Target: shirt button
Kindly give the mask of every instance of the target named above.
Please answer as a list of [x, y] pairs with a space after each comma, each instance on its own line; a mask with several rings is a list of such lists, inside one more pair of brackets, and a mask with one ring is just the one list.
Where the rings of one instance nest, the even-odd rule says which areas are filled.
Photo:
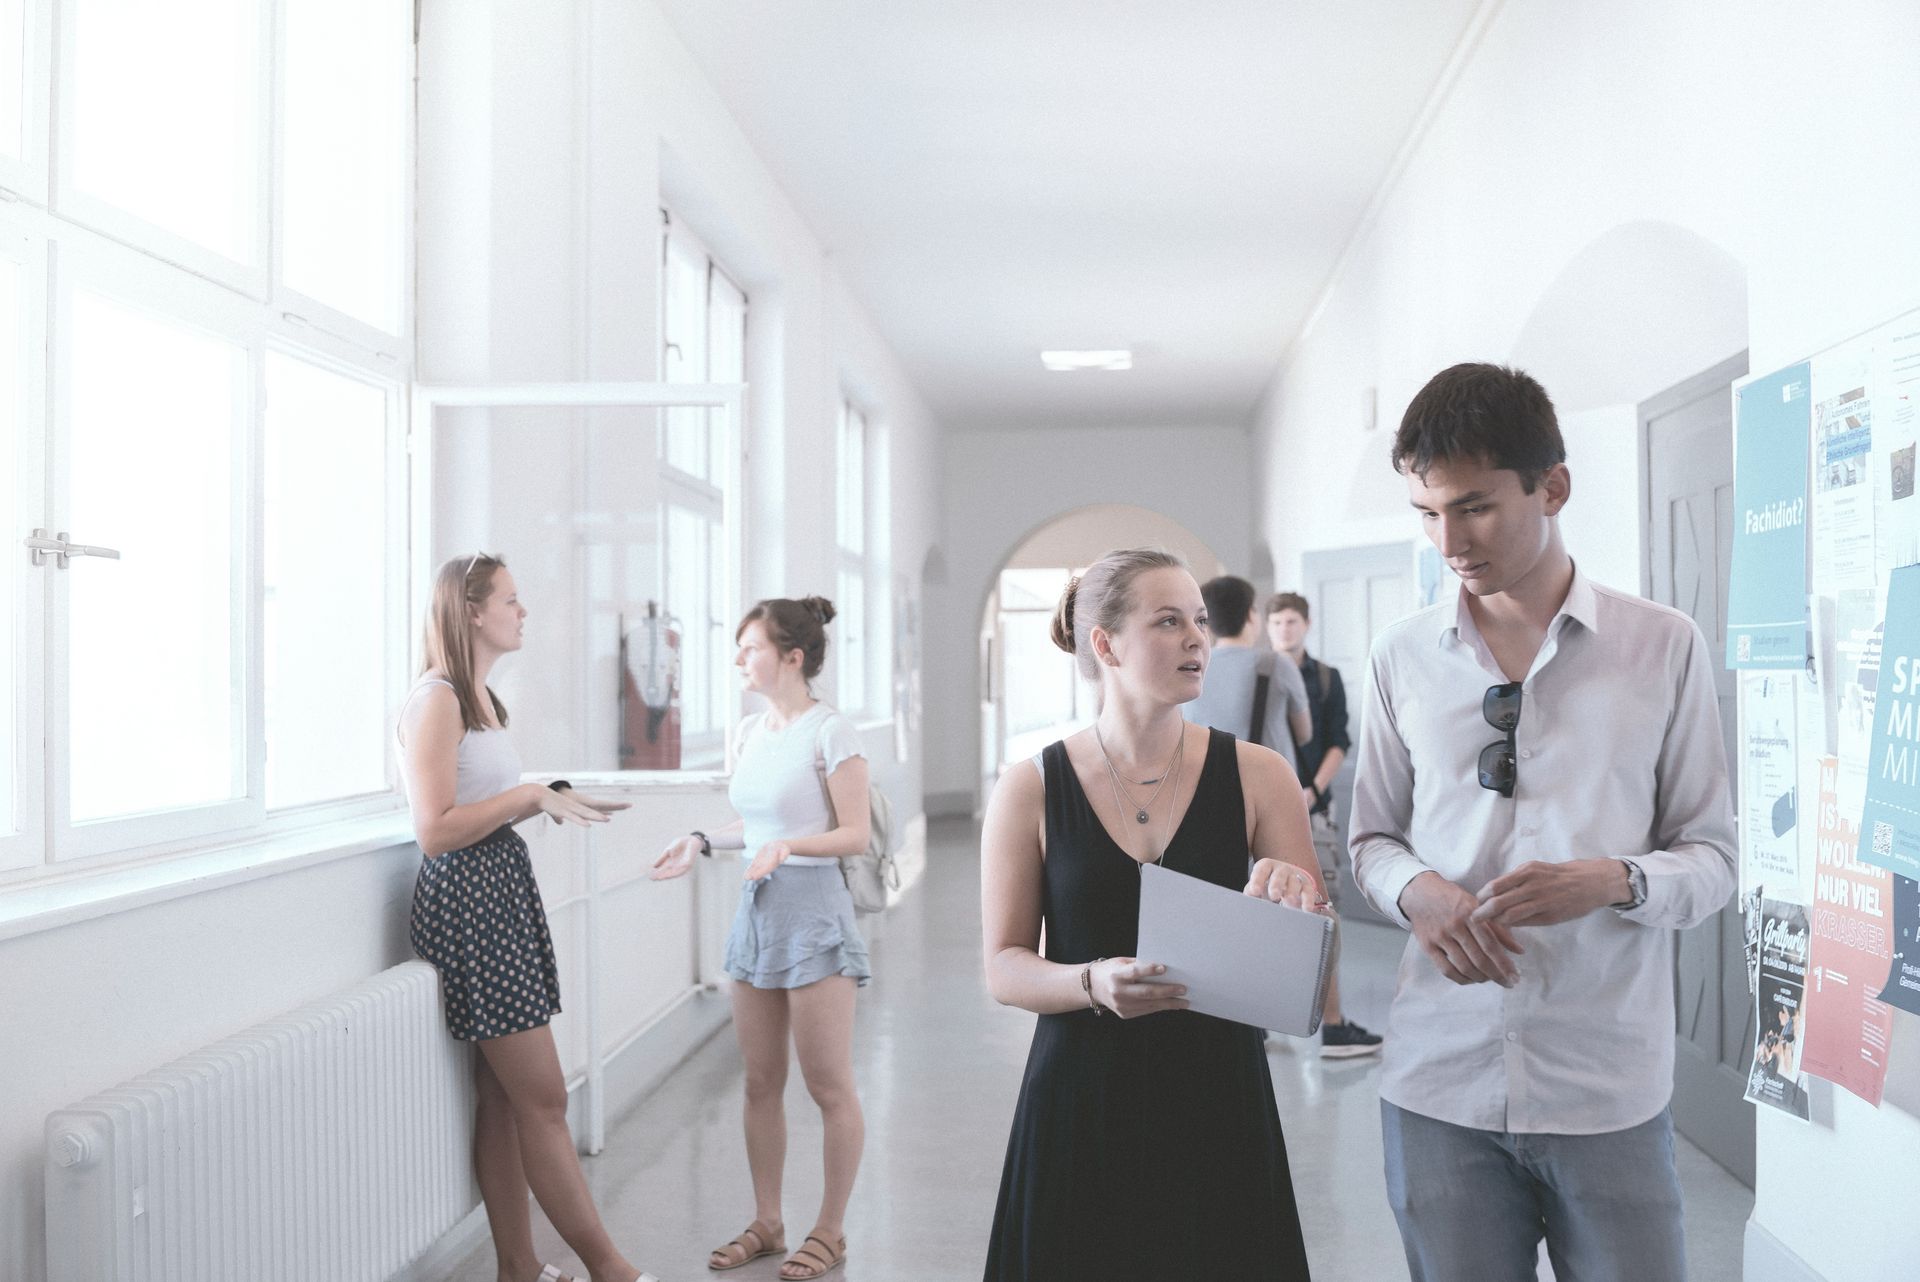
[[1508, 1042], [1517, 1042], [1517, 1032], [1509, 1032], [1505, 1035]]

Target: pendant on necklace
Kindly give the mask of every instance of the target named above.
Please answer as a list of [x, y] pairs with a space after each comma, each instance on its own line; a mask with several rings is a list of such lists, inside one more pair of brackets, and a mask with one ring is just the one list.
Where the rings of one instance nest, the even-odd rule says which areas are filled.
[[1148, 823], [1149, 817], [1147, 811], [1143, 809], [1136, 813], [1136, 820], [1139, 824], [1144, 825]]

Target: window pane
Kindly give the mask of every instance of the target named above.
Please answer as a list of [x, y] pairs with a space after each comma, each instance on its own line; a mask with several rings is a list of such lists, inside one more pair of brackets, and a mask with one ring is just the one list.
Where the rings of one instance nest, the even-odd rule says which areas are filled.
[[[720, 271], [711, 273], [709, 304], [709, 347], [708, 380], [715, 383], [741, 383], [745, 381], [744, 347], [747, 300], [742, 292]], [[732, 447], [724, 411], [710, 412], [710, 458], [708, 476], [716, 485], [724, 485], [730, 471], [727, 456]]]
[[75, 52], [72, 174], [77, 188], [239, 262], [254, 263], [261, 162], [257, 137], [262, 108], [258, 95], [259, 17], [267, 9], [253, 0], [74, 0]]
[[22, 127], [24, 103], [24, 32], [25, 10], [24, 0], [0, 0], [0, 154], [20, 157], [23, 151]]
[[267, 753], [266, 805], [273, 808], [366, 794], [384, 789], [387, 733], [385, 653], [395, 622], [386, 616], [387, 513], [385, 504], [387, 400], [383, 390], [274, 352], [266, 359], [264, 685]]
[[412, 9], [407, 0], [288, 0], [285, 14], [284, 281], [291, 288], [394, 334], [402, 328], [402, 252], [404, 155]]
[[69, 599], [69, 720], [71, 817], [76, 822], [224, 800], [240, 795], [238, 646], [241, 630], [235, 607], [233, 442], [246, 413], [247, 360], [242, 349], [80, 292], [74, 298], [70, 331], [69, 527], [73, 541], [119, 548], [123, 560], [76, 559], [65, 572]]
[[[707, 379], [708, 314], [707, 309], [708, 262], [705, 256], [672, 237], [668, 237], [665, 267], [663, 323], [664, 340], [663, 379], [678, 383], [704, 383]], [[697, 409], [668, 410], [665, 445], [667, 461], [675, 468], [705, 478], [708, 454], [704, 412]]]
[[683, 733], [691, 735], [720, 728], [711, 720], [713, 667], [706, 645], [710, 607], [708, 601], [709, 527], [698, 513], [681, 505], [668, 505], [665, 581], [667, 614], [675, 621], [681, 638], [681, 665]]
[[[0, 258], [0, 530], [21, 532], [15, 512], [17, 453], [22, 437], [22, 391], [20, 383], [20, 325], [19, 268], [12, 261]], [[17, 611], [20, 575], [27, 563], [24, 558], [12, 552], [4, 558], [5, 569], [0, 571], [0, 834], [12, 833], [17, 827], [15, 732], [16, 706], [15, 639], [18, 626]]]
[[864, 549], [864, 520], [865, 508], [864, 485], [864, 420], [857, 410], [843, 406], [839, 450], [839, 484], [837, 524], [839, 546], [850, 552], [859, 553]]
[[865, 643], [865, 586], [859, 569], [841, 568], [837, 577], [835, 606], [836, 612], [832, 641], [839, 648], [839, 662], [836, 672], [836, 691], [839, 706], [844, 710], [863, 711], [867, 708], [865, 681], [866, 662]]

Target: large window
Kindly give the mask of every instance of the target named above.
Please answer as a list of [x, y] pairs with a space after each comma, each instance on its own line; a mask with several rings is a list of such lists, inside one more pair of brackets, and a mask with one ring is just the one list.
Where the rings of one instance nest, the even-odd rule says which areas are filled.
[[[735, 481], [739, 451], [721, 411], [684, 408], [666, 411], [660, 445], [661, 492], [664, 511], [661, 545], [664, 608], [681, 633], [681, 707], [686, 766], [718, 764], [723, 752], [724, 734], [738, 706], [738, 683], [731, 675], [733, 620], [726, 617], [728, 576], [738, 568], [728, 566], [724, 500]], [[699, 237], [663, 210], [662, 378], [673, 383], [736, 384], [745, 382], [745, 340], [749, 304], [745, 293], [720, 267]]]
[[873, 419], [850, 400], [842, 400], [836, 436], [836, 593], [837, 697], [843, 711], [870, 716], [886, 715], [891, 678], [891, 613], [887, 548], [888, 535], [885, 439]]
[[0, 510], [15, 542], [0, 575], [0, 882], [35, 877], [71, 861], [167, 853], [398, 804], [391, 793], [390, 710], [405, 682], [402, 393], [410, 372], [406, 250], [412, 6], [405, 0], [179, 0], [0, 0]]

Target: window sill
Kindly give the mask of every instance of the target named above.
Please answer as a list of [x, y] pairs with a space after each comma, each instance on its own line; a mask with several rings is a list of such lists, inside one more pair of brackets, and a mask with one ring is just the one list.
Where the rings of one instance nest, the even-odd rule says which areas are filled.
[[[0, 891], [0, 941], [381, 850], [415, 847], [411, 819], [405, 810], [398, 810], [267, 836], [210, 849], [114, 868], [84, 872]], [[726, 787], [727, 775], [719, 771], [591, 771], [526, 775], [526, 781], [544, 782], [563, 777], [583, 791], [711, 792]]]

